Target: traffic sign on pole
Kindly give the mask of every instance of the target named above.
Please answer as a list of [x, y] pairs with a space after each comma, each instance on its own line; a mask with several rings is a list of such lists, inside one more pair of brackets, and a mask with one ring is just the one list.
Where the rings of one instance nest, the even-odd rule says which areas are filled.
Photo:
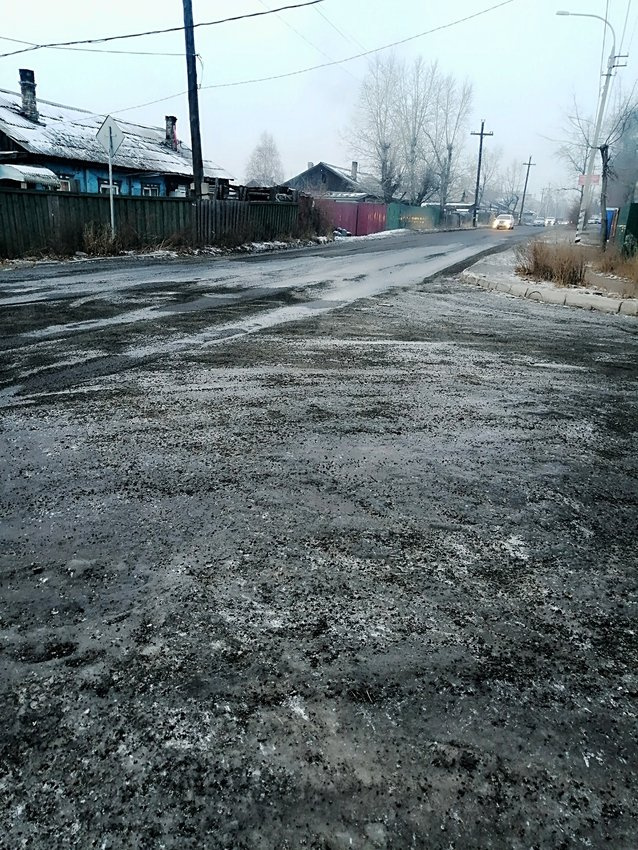
[[110, 209], [111, 231], [112, 238], [115, 238], [114, 192], [112, 165], [113, 157], [120, 147], [124, 139], [124, 133], [111, 116], [107, 116], [97, 133], [96, 138], [108, 153], [109, 179], [109, 197]]

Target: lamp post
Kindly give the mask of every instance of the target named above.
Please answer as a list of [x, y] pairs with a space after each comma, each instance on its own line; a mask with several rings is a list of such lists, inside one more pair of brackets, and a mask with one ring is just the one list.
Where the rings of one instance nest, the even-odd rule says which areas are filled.
[[[575, 241], [580, 243], [580, 235], [585, 226], [591, 201], [591, 180], [594, 170], [595, 158], [599, 145], [601, 128], [604, 115], [609, 88], [616, 57], [615, 50], [615, 32], [612, 26], [606, 18], [595, 14], [581, 13], [560, 10], [555, 13], [560, 16], [568, 16], [594, 18], [601, 21], [611, 30], [612, 38], [612, 49], [608, 59], [604, 85], [599, 100], [594, 132], [587, 161], [584, 190], [580, 200], [577, 231]], [[601, 211], [601, 215], [606, 215], [606, 211]]]

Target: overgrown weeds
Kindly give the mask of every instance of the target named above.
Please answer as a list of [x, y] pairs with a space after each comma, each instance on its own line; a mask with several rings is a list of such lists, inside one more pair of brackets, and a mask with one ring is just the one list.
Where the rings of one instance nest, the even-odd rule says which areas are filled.
[[565, 244], [553, 244], [541, 241], [536, 241], [517, 246], [515, 250], [517, 259], [516, 272], [520, 274], [534, 279], [551, 281], [560, 286], [581, 286], [584, 282], [587, 263], [589, 259], [587, 250], [580, 246]]
[[593, 263], [593, 268], [597, 271], [604, 273], [612, 274], [638, 284], [638, 254], [636, 253], [635, 240], [631, 241], [629, 236], [627, 242], [621, 251], [616, 246], [608, 246], [606, 252], [598, 254]]
[[112, 237], [110, 225], [89, 222], [84, 226], [82, 238], [82, 250], [92, 256], [110, 256], [129, 251], [140, 251], [173, 250], [189, 247], [191, 240], [188, 231], [176, 232], [165, 238], [153, 238], [143, 239], [137, 231], [130, 225], [124, 224], [117, 230], [115, 238]]

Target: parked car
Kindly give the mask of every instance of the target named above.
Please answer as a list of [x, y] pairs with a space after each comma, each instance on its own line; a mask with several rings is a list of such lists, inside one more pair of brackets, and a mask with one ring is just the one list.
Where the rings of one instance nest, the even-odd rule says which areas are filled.
[[492, 229], [502, 229], [513, 230], [515, 224], [515, 220], [513, 215], [509, 214], [499, 214], [494, 220], [492, 224]]
[[533, 221], [533, 226], [538, 227], [544, 227], [545, 225], [545, 219], [543, 218], [535, 218]]
[[342, 227], [336, 227], [333, 232], [334, 237], [348, 237], [352, 235], [350, 231]]

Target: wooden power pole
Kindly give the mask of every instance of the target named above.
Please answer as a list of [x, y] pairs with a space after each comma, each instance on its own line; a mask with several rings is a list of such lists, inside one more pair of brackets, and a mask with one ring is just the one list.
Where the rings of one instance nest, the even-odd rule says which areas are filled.
[[527, 167], [526, 175], [523, 192], [519, 217], [519, 225], [522, 224], [522, 220], [524, 209], [525, 200], [527, 191], [530, 168], [536, 164], [532, 162], [532, 158], [530, 154], [528, 162], [523, 164]]
[[193, 19], [192, 0], [183, 0], [184, 26], [185, 38], [187, 73], [189, 109], [192, 156], [195, 196], [197, 200], [201, 200], [202, 194], [202, 186], [204, 178], [201, 142], [200, 120], [198, 98], [198, 91]]
[[473, 213], [472, 226], [477, 227], [477, 216], [479, 199], [480, 183], [480, 179], [482, 158], [483, 140], [485, 136], [493, 136], [493, 132], [488, 132], [484, 131], [485, 118], [481, 120], [481, 130], [478, 132], [473, 131], [470, 135], [476, 135], [480, 136], [478, 162]]

